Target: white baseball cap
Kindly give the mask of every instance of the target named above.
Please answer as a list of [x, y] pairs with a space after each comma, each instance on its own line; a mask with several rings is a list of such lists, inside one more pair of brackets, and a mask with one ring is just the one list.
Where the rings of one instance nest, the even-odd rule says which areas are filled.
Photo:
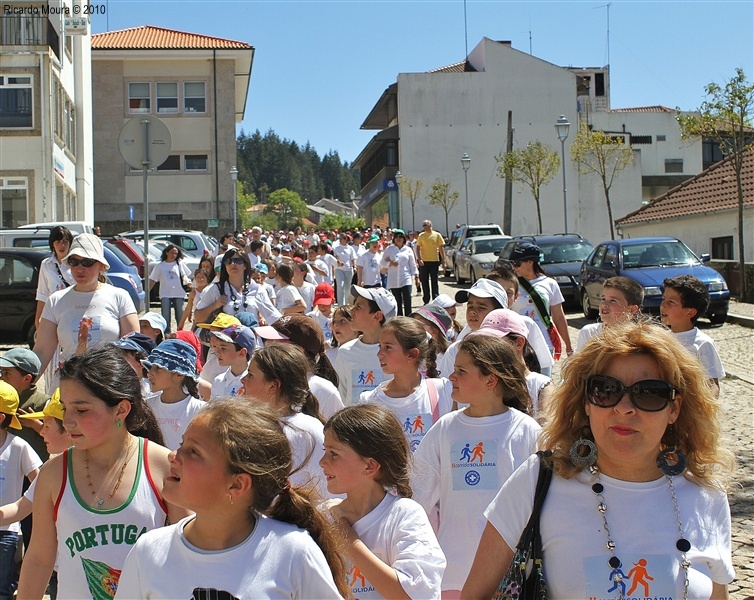
[[491, 279], [478, 279], [468, 290], [461, 290], [457, 292], [455, 298], [456, 302], [467, 303], [469, 295], [481, 298], [493, 298], [498, 301], [502, 308], [508, 308], [508, 303], [507, 294], [504, 288]]
[[391, 292], [383, 288], [366, 288], [354, 285], [351, 292], [372, 301], [375, 301], [386, 320], [393, 317], [397, 314], [397, 304], [395, 298]]

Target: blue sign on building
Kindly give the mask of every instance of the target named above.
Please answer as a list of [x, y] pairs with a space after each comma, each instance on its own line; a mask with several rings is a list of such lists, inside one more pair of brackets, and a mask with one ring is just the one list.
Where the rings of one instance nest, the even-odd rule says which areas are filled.
[[397, 189], [397, 184], [394, 178], [390, 178], [388, 179], [384, 179], [383, 182], [383, 190], [390, 191]]

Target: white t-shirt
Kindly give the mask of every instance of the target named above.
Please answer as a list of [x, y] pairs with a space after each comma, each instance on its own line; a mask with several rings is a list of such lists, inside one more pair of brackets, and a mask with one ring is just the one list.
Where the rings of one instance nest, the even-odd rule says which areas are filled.
[[[423, 378], [420, 384], [412, 394], [406, 397], [398, 398], [388, 396], [385, 391], [387, 380], [372, 390], [362, 393], [356, 403], [374, 403], [381, 404], [390, 409], [401, 424], [412, 451], [415, 451], [421, 441], [434, 423], [432, 407], [427, 380]], [[452, 384], [448, 379], [439, 378], [431, 380], [437, 393], [438, 418], [452, 411]]]
[[45, 304], [41, 317], [56, 324], [57, 328], [58, 343], [62, 350], [61, 360], [66, 360], [74, 354], [78, 345], [78, 333], [82, 318], [87, 317], [92, 319], [92, 326], [89, 333], [88, 345], [103, 341], [115, 341], [121, 337], [120, 318], [137, 312], [129, 295], [126, 291], [108, 284], [100, 284], [99, 288], [92, 292], [77, 292], [73, 286], [53, 293]]
[[206, 407], [205, 402], [190, 395], [177, 403], [164, 403], [161, 399], [162, 392], [158, 392], [146, 398], [147, 403], [155, 414], [165, 441], [165, 447], [175, 451], [180, 447], [183, 435], [192, 417]]
[[[683, 598], [683, 571], [680, 567], [680, 554], [675, 546], [679, 533], [668, 483], [664, 476], [654, 481], [637, 483], [622, 481], [601, 475], [607, 520], [617, 557], [621, 560], [627, 596]], [[608, 591], [615, 583], [610, 579], [611, 569], [607, 563], [611, 555], [607, 549], [603, 521], [595, 494], [591, 490], [592, 478], [585, 472], [568, 480], [554, 475], [542, 510], [540, 524], [544, 555], [545, 574], [551, 599], [618, 597], [618, 587], [610, 595]], [[688, 598], [710, 598], [713, 581], [722, 584], [730, 583], [734, 577], [731, 555], [731, 533], [730, 512], [726, 495], [721, 491], [693, 484], [681, 476], [673, 478], [684, 537], [691, 543]], [[531, 514], [539, 467], [538, 456], [533, 456], [507, 481], [485, 512], [487, 519], [495, 527], [509, 547], [514, 548]], [[645, 578], [649, 590], [640, 585], [628, 595], [628, 590], [640, 579], [631, 572], [642, 559], [647, 561], [646, 571], [653, 579]]]
[[380, 263], [382, 259], [382, 254], [378, 252], [376, 253], [366, 252], [359, 257], [356, 262], [357, 267], [361, 267], [362, 269], [360, 281], [360, 284], [369, 285], [376, 285], [381, 283], [380, 270]]
[[[381, 561], [393, 568], [405, 593], [411, 598], [422, 599], [440, 599], [440, 584], [446, 564], [446, 560], [426, 515], [419, 504], [409, 498], [400, 498], [387, 492], [382, 501], [369, 513], [354, 523], [353, 527], [361, 540]], [[347, 560], [347, 581], [355, 599], [379, 599], [383, 598], [354, 564]]]
[[217, 376], [223, 373], [228, 367], [220, 366], [217, 356], [211, 348], [210, 349], [208, 355], [199, 377], [204, 380], [207, 381], [211, 384]]
[[119, 600], [143, 599], [210, 598], [285, 598], [292, 599], [315, 598], [340, 598], [329, 567], [323, 553], [307, 532], [292, 525], [259, 515], [252, 533], [240, 544], [227, 550], [211, 551], [198, 548], [188, 542], [183, 532], [193, 515], [181, 520], [176, 524], [147, 532], [139, 538], [125, 561], [116, 596]]
[[227, 282], [223, 293], [221, 294], [219, 281], [206, 287], [196, 308], [202, 309], [213, 305], [221, 295], [226, 295], [228, 300], [222, 308], [223, 312], [231, 315], [235, 315], [240, 312], [251, 312], [259, 322], [260, 316], [270, 325], [279, 319], [282, 315], [271, 303], [269, 298], [260, 285], [252, 281], [249, 284], [245, 295], [237, 289]]
[[246, 374], [246, 369], [237, 375], [232, 374], [231, 367], [226, 367], [224, 372], [221, 373], [213, 379], [211, 387], [211, 398], [225, 398], [237, 396], [243, 387], [241, 380]]
[[[36, 469], [42, 467], [42, 461], [30, 445], [20, 437], [8, 432], [5, 440], [0, 449], [0, 468], [1, 472], [0, 499], [0, 505], [16, 502], [22, 495], [23, 478]], [[6, 525], [0, 526], [0, 531], [7, 531], [20, 532], [20, 522], [16, 522]]]
[[415, 470], [412, 476], [412, 485], [416, 499], [430, 515], [439, 500], [440, 508], [440, 522], [438, 538], [448, 560], [448, 565], [443, 580], [443, 590], [461, 590], [471, 567], [485, 524], [483, 511], [507, 479], [536, 449], [536, 437], [541, 427], [530, 417], [512, 408], [504, 413], [487, 417], [471, 418], [463, 409], [444, 416], [425, 436], [415, 454]]
[[276, 303], [277, 309], [282, 312], [283, 310], [294, 307], [297, 301], [301, 300], [303, 303], [303, 299], [296, 286], [290, 284], [281, 287], [277, 292]]
[[725, 371], [713, 340], [706, 334], [696, 327], [686, 332], [675, 333], [676, 338], [698, 358], [707, 371], [710, 379], [715, 379], [722, 380], [725, 376]]
[[35, 299], [42, 302], [46, 302], [49, 297], [53, 292], [65, 289], [70, 286], [74, 285], [75, 281], [71, 274], [70, 267], [66, 264], [60, 263], [54, 255], [44, 258], [40, 266], [37, 291]]
[[331, 272], [330, 267], [324, 260], [318, 258], [314, 260], [308, 260], [305, 262], [309, 265], [326, 273], [325, 275], [316, 270], [314, 272], [314, 276], [317, 284], [325, 282], [326, 283], [332, 283], [332, 278], [330, 275]]
[[329, 419], [335, 412], [344, 408], [344, 406], [338, 389], [331, 381], [309, 372], [308, 376], [309, 389], [312, 394], [318, 400], [320, 413], [325, 419]]
[[332, 316], [328, 317], [321, 313], [318, 308], [314, 308], [312, 311], [307, 313], [307, 316], [311, 317], [319, 324], [323, 331], [326, 345], [329, 344], [332, 339], [332, 329], [331, 325], [332, 321]]
[[591, 338], [602, 333], [605, 323], [599, 322], [597, 323], [590, 323], [581, 328], [579, 333], [574, 351], [577, 352], [582, 349]]
[[340, 347], [334, 366], [340, 380], [338, 388], [345, 407], [356, 403], [361, 393], [373, 389], [382, 382], [392, 378], [383, 373], [377, 355], [379, 344], [366, 344], [362, 342], [360, 337], [346, 343]]
[[290, 480], [292, 485], [302, 487], [314, 486], [322, 499], [330, 498], [322, 470], [319, 465], [319, 461], [324, 455], [324, 425], [317, 419], [301, 412], [280, 418], [285, 425], [284, 430], [292, 450], [293, 466]]
[[301, 286], [296, 286], [301, 296], [305, 303], [306, 307], [306, 312], [311, 312], [313, 308], [314, 297], [316, 286], [311, 283], [305, 280]]
[[160, 287], [159, 292], [161, 298], [186, 298], [186, 293], [182, 286], [182, 281], [183, 277], [190, 277], [191, 273], [187, 265], [179, 260], [169, 262], [163, 261], [156, 264], [152, 270], [149, 279], [159, 283]]
[[[524, 288], [520, 286], [518, 296], [510, 308], [519, 314], [529, 317], [537, 324], [551, 352], [553, 352], [554, 348], [545, 327], [540, 318], [537, 309]], [[541, 275], [530, 281], [531, 285], [538, 291], [544, 300], [547, 310], [551, 313], [552, 307], [563, 303], [564, 299], [557, 283], [555, 280], [545, 275]]]
[[540, 410], [539, 403], [539, 395], [542, 389], [551, 384], [551, 378], [536, 372], [529, 372], [526, 376], [526, 384], [533, 407], [533, 416], [537, 416]]
[[323, 261], [327, 265], [329, 277], [329, 280], [324, 280], [328, 283], [333, 284], [334, 272], [337, 267], [337, 258], [333, 254], [327, 253], [319, 256], [319, 260]]
[[[383, 253], [381, 264], [383, 268], [388, 268], [387, 275], [387, 287], [390, 289], [400, 288], [408, 285], [412, 285], [413, 277], [418, 275], [418, 270], [415, 255], [412, 249], [406, 245], [400, 248], [395, 245], [390, 245]], [[399, 266], [390, 266], [390, 262], [397, 262]]]
[[350, 245], [344, 245], [333, 246], [333, 254], [337, 260], [341, 261], [342, 265], [337, 266], [337, 269], [346, 270], [352, 270], [354, 266], [354, 262], [357, 257], [356, 250]]

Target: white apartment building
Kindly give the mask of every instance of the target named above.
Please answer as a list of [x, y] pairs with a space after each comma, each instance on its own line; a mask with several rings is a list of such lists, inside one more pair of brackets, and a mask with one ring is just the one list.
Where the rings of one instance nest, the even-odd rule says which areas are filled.
[[[616, 178], [610, 194], [615, 220], [643, 206], [641, 201], [665, 191], [702, 170], [702, 142], [681, 142], [673, 111], [649, 109], [611, 110], [609, 68], [560, 67], [510, 47], [510, 43], [483, 39], [471, 52], [466, 61], [424, 73], [403, 73], [387, 88], [361, 126], [379, 131], [354, 162], [362, 171], [361, 207], [370, 222], [374, 205], [387, 206], [392, 225], [399, 224], [401, 211], [394, 173], [426, 182], [425, 192], [437, 178], [448, 180], [460, 199], [449, 215], [449, 228], [466, 221], [466, 186], [468, 182], [468, 219], [471, 224], [495, 222], [502, 225], [505, 181], [496, 175], [498, 163], [494, 159], [506, 150], [509, 112], [511, 117], [514, 149], [539, 140], [559, 153], [565, 150], [566, 194], [561, 173], [540, 190], [544, 232], [579, 232], [595, 243], [611, 237], [602, 184], [596, 176], [579, 175], [570, 157], [569, 144], [575, 139], [580, 121], [594, 128], [622, 134], [635, 152], [634, 162]], [[536, 205], [528, 188], [513, 184], [510, 235], [537, 232]], [[435, 228], [445, 234], [445, 212], [421, 197], [416, 206], [416, 213], [433, 221]], [[561, 114], [570, 121], [570, 132], [562, 149], [554, 124]], [[403, 199], [403, 228], [412, 228], [409, 202]], [[460, 158], [466, 153], [472, 161], [464, 174]], [[567, 225], [564, 207], [567, 202]]]
[[52, 0], [48, 2], [5, 2], [0, 13], [0, 227], [15, 227], [32, 222], [79, 221], [93, 222], [93, 180], [91, 110], [91, 52], [87, 18], [81, 16], [83, 0]]

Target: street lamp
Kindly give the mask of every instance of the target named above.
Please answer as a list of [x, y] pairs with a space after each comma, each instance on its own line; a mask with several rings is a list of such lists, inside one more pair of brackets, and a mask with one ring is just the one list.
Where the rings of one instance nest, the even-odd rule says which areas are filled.
[[471, 163], [471, 159], [468, 153], [464, 153], [461, 158], [461, 162], [464, 173], [465, 183], [465, 192], [466, 214], [466, 224], [469, 225], [470, 224], [469, 215], [469, 206], [468, 183], [468, 171]]
[[569, 133], [570, 124], [563, 114], [556, 121], [555, 126], [558, 138], [561, 142], [561, 155], [562, 163], [563, 185], [564, 218], [564, 233], [568, 233], [567, 202], [566, 173], [564, 145]]
[[394, 176], [398, 192], [399, 216], [399, 227], [403, 228], [403, 221], [404, 223], [403, 214], [403, 209], [401, 189], [401, 181], [404, 175], [399, 171], [397, 171]]
[[238, 174], [238, 170], [236, 166], [232, 166], [229, 172], [233, 183], [233, 232], [237, 231], [237, 185], [236, 183]]

